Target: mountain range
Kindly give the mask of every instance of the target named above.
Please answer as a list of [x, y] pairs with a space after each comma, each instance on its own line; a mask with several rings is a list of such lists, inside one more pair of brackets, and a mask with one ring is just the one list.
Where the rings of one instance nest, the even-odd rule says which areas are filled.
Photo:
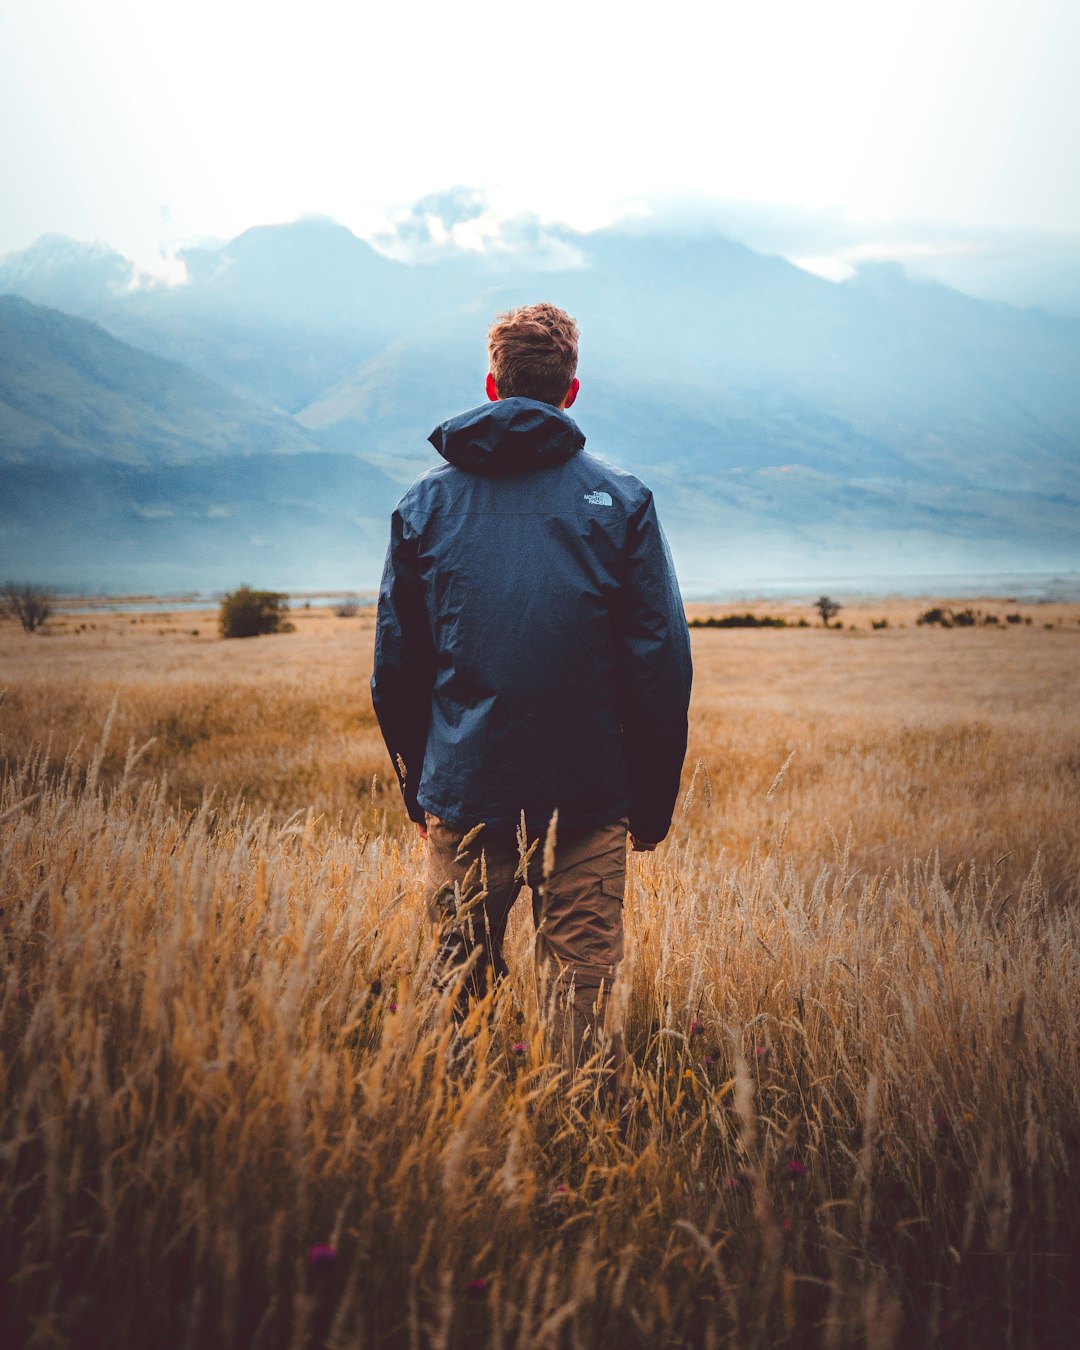
[[839, 285], [712, 233], [620, 226], [581, 235], [563, 230], [481, 252], [444, 245], [411, 262], [388, 257], [331, 220], [254, 228], [234, 240], [183, 252], [184, 284], [148, 283], [116, 252], [52, 237], [0, 262], [0, 574], [110, 589], [222, 588], [240, 580], [286, 588], [359, 588], [377, 581], [389, 509], [411, 477], [437, 461], [425, 438], [435, 424], [482, 400], [485, 328], [496, 311], [544, 297], [568, 309], [580, 322], [582, 392], [574, 411], [594, 451], [638, 473], [653, 486], [684, 583], [691, 591], [784, 576], [876, 577], [924, 572], [1076, 569], [1080, 564], [1080, 322], [971, 298], [880, 264]]

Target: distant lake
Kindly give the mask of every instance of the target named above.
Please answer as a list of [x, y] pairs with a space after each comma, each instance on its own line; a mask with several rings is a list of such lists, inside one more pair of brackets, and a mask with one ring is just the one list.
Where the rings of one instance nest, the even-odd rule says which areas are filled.
[[[827, 576], [815, 578], [775, 578], [761, 581], [747, 580], [724, 587], [685, 585], [683, 592], [686, 601], [730, 603], [758, 600], [803, 600], [826, 593], [839, 600], [902, 598], [959, 598], [1001, 597], [1029, 603], [1080, 602], [1080, 572], [919, 574], [882, 576]], [[104, 611], [131, 613], [164, 613], [214, 609], [221, 603], [221, 592], [162, 595], [61, 597], [55, 612], [68, 614]], [[287, 592], [291, 609], [335, 607], [347, 601], [362, 609], [375, 605], [378, 592], [373, 588], [360, 591]]]
[[1003, 597], [1031, 603], [1069, 602], [1080, 601], [1080, 572], [1055, 573], [925, 574], [880, 576], [831, 576], [814, 579], [797, 578], [742, 582], [722, 589], [689, 585], [683, 589], [686, 600], [721, 602], [804, 599], [824, 594], [845, 600], [925, 597], [958, 598]]
[[[104, 611], [119, 613], [159, 613], [201, 611], [218, 608], [222, 599], [222, 593], [196, 594], [181, 596], [165, 596], [113, 597], [98, 595], [83, 597], [63, 596], [55, 606], [55, 612], [61, 614], [80, 614]], [[375, 606], [377, 594], [373, 591], [360, 593], [289, 594], [289, 609], [336, 607], [347, 602], [361, 608]]]

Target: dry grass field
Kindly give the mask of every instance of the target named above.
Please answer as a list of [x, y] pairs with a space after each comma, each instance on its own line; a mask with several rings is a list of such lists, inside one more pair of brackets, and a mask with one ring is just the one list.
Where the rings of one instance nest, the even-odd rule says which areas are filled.
[[0, 1343], [16, 1346], [203, 1347], [1074, 1346], [1080, 1320], [1080, 606], [1019, 607], [1033, 623], [1005, 624], [1006, 601], [980, 602], [1002, 622], [949, 631], [917, 625], [915, 601], [844, 608], [844, 629], [694, 630], [695, 694], [683, 799], [663, 850], [629, 859], [627, 963], [615, 996], [636, 1066], [630, 1108], [618, 1118], [597, 1101], [594, 1071], [567, 1078], [548, 1055], [534, 993], [526, 906], [511, 925], [512, 978], [477, 1025], [470, 1064], [456, 1064], [445, 1003], [428, 980], [434, 949], [418, 893], [422, 843], [403, 818], [368, 700], [373, 615], [296, 610], [296, 633], [224, 643], [211, 614], [69, 614], [33, 638], [0, 624]]

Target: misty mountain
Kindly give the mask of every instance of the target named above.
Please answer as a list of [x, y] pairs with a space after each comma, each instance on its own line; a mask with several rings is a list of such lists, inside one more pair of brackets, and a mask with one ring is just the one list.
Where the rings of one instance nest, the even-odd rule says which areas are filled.
[[[580, 323], [582, 392], [574, 411], [592, 450], [640, 474], [654, 486], [685, 582], [707, 586], [732, 577], [847, 571], [852, 574], [1077, 566], [1080, 561], [1080, 323], [967, 297], [889, 265], [867, 266], [849, 282], [837, 285], [712, 233], [622, 226], [583, 235], [557, 227], [518, 234], [484, 252], [431, 243], [428, 218], [437, 201], [413, 214], [406, 239], [418, 261], [395, 261], [326, 219], [249, 230], [233, 241], [185, 252], [188, 282], [180, 287], [118, 285], [116, 266], [91, 249], [80, 272], [71, 243], [53, 242], [0, 262], [0, 284], [29, 293], [35, 286], [134, 344], [213, 380], [244, 402], [292, 414], [287, 423], [308, 448], [361, 459], [401, 487], [435, 460], [425, 436], [436, 423], [483, 400], [486, 325], [497, 311], [544, 297], [570, 310]], [[442, 234], [480, 208], [456, 200]]]
[[63, 458], [93, 456], [132, 463], [181, 462], [210, 455], [266, 452], [297, 453], [316, 448], [295, 421], [235, 396], [185, 367], [131, 347], [92, 323], [30, 303], [12, 294], [0, 296], [0, 457]]
[[87, 585], [136, 589], [216, 588], [253, 575], [269, 584], [316, 586], [329, 573], [356, 587], [378, 572], [386, 545], [386, 519], [399, 494], [397, 486], [357, 455], [323, 452], [293, 420], [244, 401], [189, 369], [125, 345], [92, 323], [7, 295], [0, 302], [0, 574], [34, 576], [60, 586]]
[[58, 308], [83, 317], [93, 316], [110, 297], [125, 295], [134, 284], [135, 270], [132, 263], [107, 245], [82, 243], [60, 235], [43, 235], [26, 250], [0, 258], [0, 294], [11, 292], [42, 306]]
[[[241, 396], [292, 414], [423, 316], [430, 301], [425, 274], [388, 259], [340, 225], [328, 220], [311, 218], [291, 225], [254, 227], [226, 244], [188, 248], [177, 255], [187, 269], [188, 283], [181, 286], [135, 285], [130, 263], [125, 274], [103, 249], [49, 236], [25, 252], [0, 261], [0, 292], [10, 291], [98, 323], [124, 341], [172, 361], [178, 361]], [[452, 290], [457, 303], [467, 294], [458, 287]]]

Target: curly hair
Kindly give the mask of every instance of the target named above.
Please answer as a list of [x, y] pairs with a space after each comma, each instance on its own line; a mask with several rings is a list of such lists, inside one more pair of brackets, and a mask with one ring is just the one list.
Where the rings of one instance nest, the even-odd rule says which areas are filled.
[[500, 398], [525, 397], [559, 406], [565, 398], [576, 373], [578, 354], [578, 326], [571, 316], [548, 302], [512, 309], [496, 317], [488, 332], [489, 365]]

